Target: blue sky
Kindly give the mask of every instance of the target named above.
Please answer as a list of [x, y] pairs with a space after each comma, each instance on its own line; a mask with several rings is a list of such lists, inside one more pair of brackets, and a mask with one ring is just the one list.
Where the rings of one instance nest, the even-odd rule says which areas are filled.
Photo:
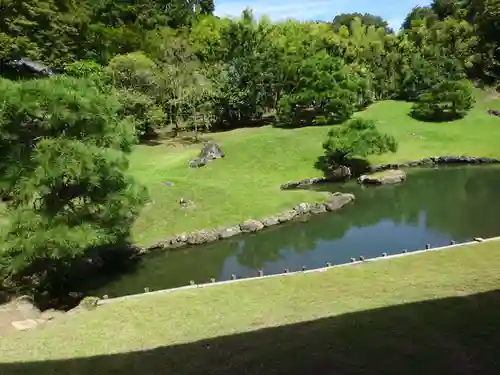
[[215, 14], [219, 16], [239, 16], [246, 7], [253, 9], [254, 15], [258, 18], [266, 13], [273, 20], [277, 21], [292, 18], [302, 20], [332, 20], [336, 14], [356, 12], [365, 13], [371, 13], [382, 17], [389, 22], [390, 26], [398, 30], [406, 15], [414, 6], [421, 5], [428, 5], [431, 0], [308, 0], [215, 0]]

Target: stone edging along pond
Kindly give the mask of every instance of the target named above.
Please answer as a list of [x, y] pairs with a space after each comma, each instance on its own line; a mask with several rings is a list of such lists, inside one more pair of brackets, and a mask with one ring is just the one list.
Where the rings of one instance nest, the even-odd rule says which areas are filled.
[[[393, 164], [383, 164], [371, 166], [367, 168], [366, 173], [372, 173], [392, 169], [419, 167], [434, 167], [440, 165], [467, 165], [490, 164], [500, 164], [500, 158], [479, 157], [463, 156], [436, 156], [433, 157]], [[316, 178], [312, 178], [286, 183], [280, 186], [282, 190], [294, 189], [321, 183], [329, 183], [338, 181], [338, 177], [320, 177]]]
[[[326, 202], [312, 204], [306, 203], [301, 203], [292, 209], [285, 211], [280, 214], [260, 220], [250, 219], [240, 224], [214, 229], [205, 229], [189, 233], [175, 235], [148, 247], [134, 246], [138, 255], [146, 254], [153, 251], [173, 249], [209, 243], [228, 238], [244, 233], [252, 233], [287, 222], [299, 219], [311, 214], [319, 214], [338, 210], [355, 199], [354, 194], [334, 193], [329, 196]], [[494, 164], [500, 163], [500, 158], [461, 156], [438, 156], [396, 164], [385, 164], [370, 166], [366, 172], [371, 173], [391, 169], [415, 167], [431, 167], [439, 165]], [[291, 182], [281, 185], [282, 190], [293, 189], [321, 183], [335, 182], [335, 179], [327, 177], [320, 177]]]
[[287, 222], [299, 219], [311, 214], [317, 214], [335, 211], [340, 209], [347, 204], [355, 200], [354, 194], [336, 193], [332, 193], [325, 202], [313, 204], [301, 203], [294, 208], [283, 212], [280, 214], [260, 220], [249, 219], [238, 225], [224, 227], [217, 229], [201, 230], [190, 233], [186, 233], [175, 235], [149, 247], [143, 248], [137, 248], [137, 254], [145, 254], [152, 251], [172, 249], [188, 246], [210, 243], [218, 240], [232, 237], [244, 233], [248, 233], [257, 232], [265, 228], [275, 226]]

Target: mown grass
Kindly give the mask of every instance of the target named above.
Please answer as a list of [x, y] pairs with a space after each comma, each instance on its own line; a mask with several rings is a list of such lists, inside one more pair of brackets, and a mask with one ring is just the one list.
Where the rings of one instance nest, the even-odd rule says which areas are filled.
[[0, 374], [119, 374], [148, 374], [173, 373], [181, 375], [193, 374], [362, 374], [366, 373], [423, 374], [490, 374], [499, 373], [500, 363], [495, 354], [500, 343], [500, 241], [493, 241], [424, 254], [329, 270], [325, 272], [294, 275], [141, 297], [101, 306], [95, 311], [83, 312], [30, 332], [15, 332], [0, 338], [1, 357]]
[[[131, 170], [138, 180], [148, 187], [152, 201], [142, 212], [134, 227], [134, 240], [140, 243], [148, 244], [174, 234], [238, 223], [249, 218], [260, 218], [275, 214], [304, 201], [313, 202], [324, 198], [322, 193], [309, 191], [281, 191], [280, 186], [283, 182], [322, 175], [314, 166], [317, 158], [322, 155], [322, 145], [330, 126], [285, 129], [266, 126], [261, 128], [243, 129], [223, 133], [211, 134], [212, 138], [220, 143], [227, 156], [223, 159], [215, 161], [200, 169], [191, 169], [187, 167], [188, 160], [196, 156], [200, 149], [200, 145], [172, 147], [171, 142], [153, 146], [142, 145], [137, 147], [131, 158]], [[417, 121], [409, 116], [411, 104], [402, 102], [388, 101], [375, 104], [356, 116], [378, 120], [379, 129], [394, 136], [399, 143], [399, 152], [370, 158], [373, 163], [402, 161], [440, 155], [500, 156], [500, 119], [487, 114], [486, 109], [500, 106], [500, 102], [478, 92], [478, 103], [465, 119], [448, 123], [428, 123]], [[194, 201], [195, 206], [188, 209], [181, 208], [178, 202], [181, 197]], [[165, 181], [175, 182], [173, 187], [165, 187]]]

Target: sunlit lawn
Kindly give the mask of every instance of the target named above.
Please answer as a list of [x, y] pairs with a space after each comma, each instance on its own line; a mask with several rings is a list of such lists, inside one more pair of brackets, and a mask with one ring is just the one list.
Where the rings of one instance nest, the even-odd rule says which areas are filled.
[[112, 303], [89, 312], [83, 312], [30, 332], [15, 332], [0, 338], [0, 374], [138, 374], [286, 374], [357, 374], [368, 373], [421, 374], [425, 373], [488, 374], [498, 373], [500, 366], [495, 355], [500, 343], [500, 245], [497, 241], [383, 261], [334, 269], [324, 272], [293, 275], [148, 296]]

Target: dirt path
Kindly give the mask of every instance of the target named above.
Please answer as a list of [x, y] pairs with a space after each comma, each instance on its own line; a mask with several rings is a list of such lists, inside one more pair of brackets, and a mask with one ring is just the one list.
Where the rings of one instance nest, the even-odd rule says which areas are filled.
[[50, 310], [42, 312], [28, 299], [24, 298], [21, 298], [0, 306], [0, 336], [18, 330], [28, 330], [33, 329], [50, 321], [58, 317], [62, 317], [65, 313], [60, 311]]

